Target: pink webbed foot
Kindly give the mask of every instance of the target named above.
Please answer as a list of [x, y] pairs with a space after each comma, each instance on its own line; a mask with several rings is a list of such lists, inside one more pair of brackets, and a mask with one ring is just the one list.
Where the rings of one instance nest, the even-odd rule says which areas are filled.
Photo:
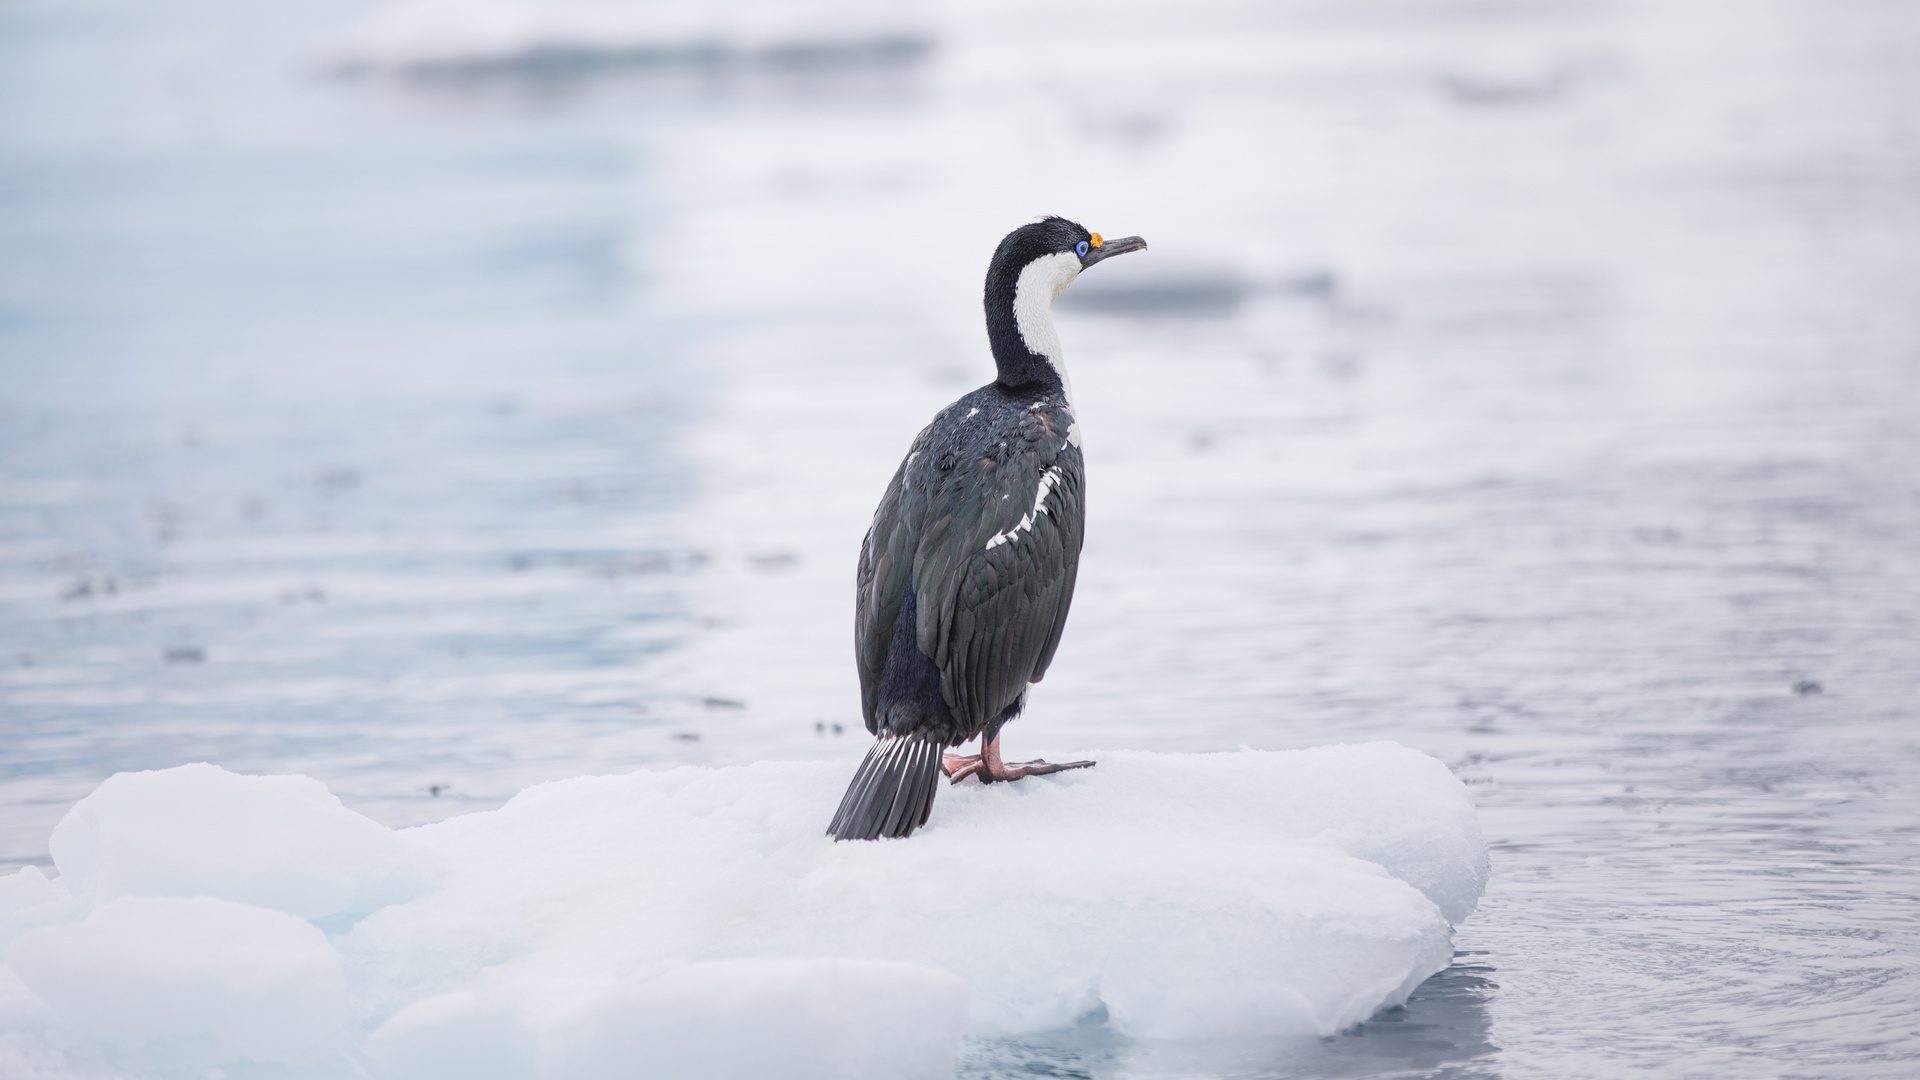
[[1028, 776], [1047, 775], [1070, 770], [1094, 767], [1097, 762], [1089, 760], [1061, 763], [1051, 763], [1044, 760], [1036, 760], [1028, 762], [1004, 764], [1002, 773], [991, 779], [1010, 781]]
[[1014, 781], [1028, 776], [1045, 775], [1076, 769], [1093, 767], [1096, 763], [1090, 760], [1062, 763], [1055, 763], [1039, 760], [1009, 764], [1002, 760], [999, 736], [985, 742], [977, 771], [984, 782]]

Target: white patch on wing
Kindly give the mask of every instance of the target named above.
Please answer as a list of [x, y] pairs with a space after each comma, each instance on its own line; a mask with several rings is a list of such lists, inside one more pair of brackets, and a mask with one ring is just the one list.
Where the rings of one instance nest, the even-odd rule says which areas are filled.
[[996, 534], [986, 542], [985, 549], [990, 550], [1002, 544], [1015, 540], [1023, 532], [1031, 530], [1040, 514], [1050, 512], [1044, 504], [1053, 487], [1060, 481], [1061, 473], [1058, 466], [1052, 466], [1042, 475], [1032, 509], [1011, 529]]
[[1073, 400], [1071, 384], [1065, 365], [1064, 354], [1051, 315], [1051, 305], [1072, 283], [1081, 269], [1079, 259], [1072, 252], [1061, 252], [1035, 259], [1023, 268], [1017, 282], [1014, 309], [1017, 328], [1030, 351], [1045, 357], [1054, 368], [1061, 381], [1063, 391], [1070, 406]]
[[970, 418], [980, 412], [979, 407], [972, 407], [966, 417], [966, 418]]

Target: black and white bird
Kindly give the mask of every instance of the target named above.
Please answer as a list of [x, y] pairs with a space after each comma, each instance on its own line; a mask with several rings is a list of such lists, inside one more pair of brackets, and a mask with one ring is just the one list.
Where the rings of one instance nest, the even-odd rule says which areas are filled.
[[[1084, 525], [1084, 470], [1070, 382], [1050, 308], [1083, 270], [1109, 257], [1147, 248], [1139, 236], [1107, 241], [1071, 220], [1050, 216], [1007, 234], [993, 254], [985, 284], [985, 317], [998, 378], [942, 410], [918, 436], [886, 489], [862, 547], [857, 574], [856, 649], [866, 727], [877, 736], [827, 830], [836, 840], [906, 836], [927, 821], [943, 771], [956, 782], [975, 774], [988, 783], [1093, 766], [1093, 761], [1004, 763], [1000, 743], [1002, 727], [1022, 712], [1029, 685], [1043, 678], [1060, 641], [1074, 590]], [[982, 740], [978, 756], [945, 753], [977, 737]]]

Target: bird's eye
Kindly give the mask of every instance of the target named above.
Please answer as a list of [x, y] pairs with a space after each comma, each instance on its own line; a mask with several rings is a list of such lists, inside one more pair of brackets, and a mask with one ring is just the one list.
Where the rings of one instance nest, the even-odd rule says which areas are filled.
[[1075, 250], [1077, 255], [1084, 258], [1088, 253], [1089, 249], [1089, 245], [1088, 241], [1082, 240], [1076, 245]]

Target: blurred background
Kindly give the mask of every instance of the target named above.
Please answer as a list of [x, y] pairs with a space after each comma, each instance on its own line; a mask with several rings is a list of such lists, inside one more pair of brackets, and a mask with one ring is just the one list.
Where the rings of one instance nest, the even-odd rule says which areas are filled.
[[496, 806], [525, 785], [584, 773], [863, 753], [850, 635], [852, 567], [871, 509], [914, 433], [946, 402], [989, 379], [979, 283], [998, 237], [1041, 212], [1153, 245], [1086, 275], [1058, 308], [1087, 440], [1090, 522], [1073, 622], [1011, 750], [1020, 757], [1126, 747], [1204, 751], [1393, 739], [1436, 754], [1473, 788], [1495, 857], [1487, 900], [1457, 935], [1460, 957], [1401, 1009], [1334, 1040], [1166, 1057], [1093, 1030], [968, 1046], [963, 1076], [1909, 1076], [1920, 1065], [1920, 77], [1920, 6], [1900, 0], [1281, 0], [888, 2], [0, 0], [0, 867], [49, 863], [45, 840], [64, 810], [112, 772], [207, 760], [238, 771], [312, 774], [361, 812], [398, 827]]

